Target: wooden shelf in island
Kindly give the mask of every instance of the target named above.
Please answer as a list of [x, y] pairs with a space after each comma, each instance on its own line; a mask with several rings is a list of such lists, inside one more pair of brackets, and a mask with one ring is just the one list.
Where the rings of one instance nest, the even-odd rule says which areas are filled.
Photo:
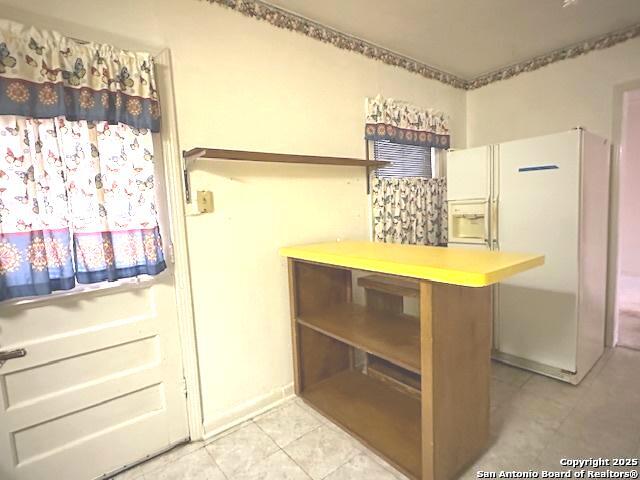
[[298, 316], [298, 323], [357, 348], [389, 361], [415, 373], [420, 373], [420, 329], [419, 320], [411, 316], [400, 314], [391, 315], [371, 308], [351, 303], [345, 303], [331, 306], [323, 310], [311, 313], [305, 313]]
[[421, 478], [421, 434], [420, 427], [421, 405], [419, 400], [394, 389], [389, 388], [383, 383], [355, 371], [347, 370], [309, 387], [302, 394], [302, 398], [315, 409], [332, 420], [347, 431], [351, 432], [370, 448], [387, 458], [394, 465], [414, 478]]
[[419, 281], [411, 278], [398, 277], [394, 277], [386, 275], [368, 275], [368, 276], [358, 278], [357, 284], [366, 289], [374, 290], [379, 292], [406, 297], [419, 297], [420, 291]]
[[367, 375], [380, 381], [413, 397], [419, 399], [421, 398], [421, 376], [415, 373], [402, 368], [397, 365], [378, 357], [374, 355], [367, 354], [367, 366], [366, 371]]

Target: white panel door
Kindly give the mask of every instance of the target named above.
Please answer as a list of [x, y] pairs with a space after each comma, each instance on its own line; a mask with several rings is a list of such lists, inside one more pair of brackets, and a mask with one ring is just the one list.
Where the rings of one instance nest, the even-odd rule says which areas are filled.
[[514, 277], [500, 284], [496, 303], [497, 313], [496, 330], [497, 348], [500, 352], [572, 372], [576, 370], [578, 243], [580, 156], [580, 132], [576, 130], [559, 134], [500, 144], [499, 186], [500, 184], [498, 237], [500, 251], [545, 254], [545, 265]]
[[447, 200], [489, 199], [490, 193], [490, 147], [487, 146], [449, 152], [447, 156]]
[[0, 307], [0, 338], [2, 350], [24, 348], [28, 352], [24, 358], [8, 360], [0, 369], [0, 479], [5, 480], [39, 480], [50, 479], [83, 480], [93, 479], [138, 461], [188, 437], [175, 306], [171, 276], [167, 274], [156, 286], [124, 292], [98, 295], [82, 298], [65, 297], [48, 303], [29, 306]]
[[[98, 291], [77, 296], [50, 298], [34, 304], [12, 305], [0, 304], [0, 351], [24, 348], [27, 352], [26, 357], [9, 360], [0, 367], [0, 480], [91, 480], [121, 469], [187, 440], [189, 436], [177, 314], [173, 266], [167, 258], [168, 268], [150, 284], [111, 291]], [[155, 150], [158, 198], [165, 199], [161, 149]], [[165, 205], [160, 201], [161, 227], [168, 225]], [[166, 228], [161, 228], [164, 240], [170, 238]]]

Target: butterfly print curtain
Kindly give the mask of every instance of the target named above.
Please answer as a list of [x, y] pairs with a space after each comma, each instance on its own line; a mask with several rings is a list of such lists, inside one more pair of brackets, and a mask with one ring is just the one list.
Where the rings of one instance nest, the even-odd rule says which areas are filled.
[[365, 98], [365, 139], [370, 140], [389, 140], [395, 143], [423, 146], [429, 148], [448, 149], [450, 144], [449, 117], [442, 112], [438, 112], [431, 109], [426, 109], [400, 101], [378, 95], [374, 98]]
[[418, 178], [414, 177], [396, 178], [380, 178], [372, 176], [372, 191], [374, 234], [374, 240], [380, 242], [433, 245], [446, 245], [448, 240], [446, 189], [446, 178]]
[[150, 54], [125, 51], [109, 45], [90, 43], [80, 43], [57, 32], [36, 29], [14, 22], [0, 19], [0, 114], [40, 118], [51, 118], [63, 115], [69, 120], [107, 121], [112, 124], [124, 123], [136, 128], [146, 128], [158, 133], [160, 125], [160, 109], [155, 85], [153, 61]]
[[0, 116], [0, 300], [17, 297], [48, 294], [54, 291], [72, 289], [77, 283], [91, 283], [115, 280], [144, 274], [155, 275], [166, 269], [156, 213], [152, 138], [149, 129], [137, 129], [124, 124], [111, 125], [106, 122], [70, 121], [64, 118], [46, 119], [28, 119], [20, 117]]

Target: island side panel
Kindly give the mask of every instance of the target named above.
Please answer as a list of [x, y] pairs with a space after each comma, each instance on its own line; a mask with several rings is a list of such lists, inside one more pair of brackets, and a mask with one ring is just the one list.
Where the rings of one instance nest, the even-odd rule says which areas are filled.
[[421, 397], [422, 407], [421, 411], [422, 445], [422, 479], [435, 480], [434, 465], [434, 422], [433, 393], [434, 389], [433, 376], [433, 325], [432, 296], [433, 292], [432, 283], [428, 281], [420, 281], [420, 311], [421, 361]]
[[351, 271], [297, 260], [288, 258], [290, 306], [292, 331], [292, 343], [294, 370], [294, 387], [296, 395], [300, 395], [305, 388], [349, 368], [351, 360], [350, 346], [298, 324], [297, 317], [306, 313], [321, 311], [331, 305], [351, 301]]
[[422, 398], [423, 480], [449, 480], [454, 478], [479, 457], [488, 444], [489, 434], [489, 403], [491, 335], [491, 287], [472, 288], [454, 285], [421, 281], [420, 296], [422, 351]]

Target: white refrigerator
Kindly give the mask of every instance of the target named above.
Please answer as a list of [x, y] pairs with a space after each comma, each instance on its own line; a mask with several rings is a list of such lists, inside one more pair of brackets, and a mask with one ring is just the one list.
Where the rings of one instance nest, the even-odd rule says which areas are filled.
[[604, 351], [609, 185], [609, 142], [580, 128], [562, 133], [470, 149], [450, 152], [447, 158], [447, 172], [450, 246], [545, 254], [545, 265], [501, 283], [494, 288], [494, 359], [576, 384], [582, 380]]

